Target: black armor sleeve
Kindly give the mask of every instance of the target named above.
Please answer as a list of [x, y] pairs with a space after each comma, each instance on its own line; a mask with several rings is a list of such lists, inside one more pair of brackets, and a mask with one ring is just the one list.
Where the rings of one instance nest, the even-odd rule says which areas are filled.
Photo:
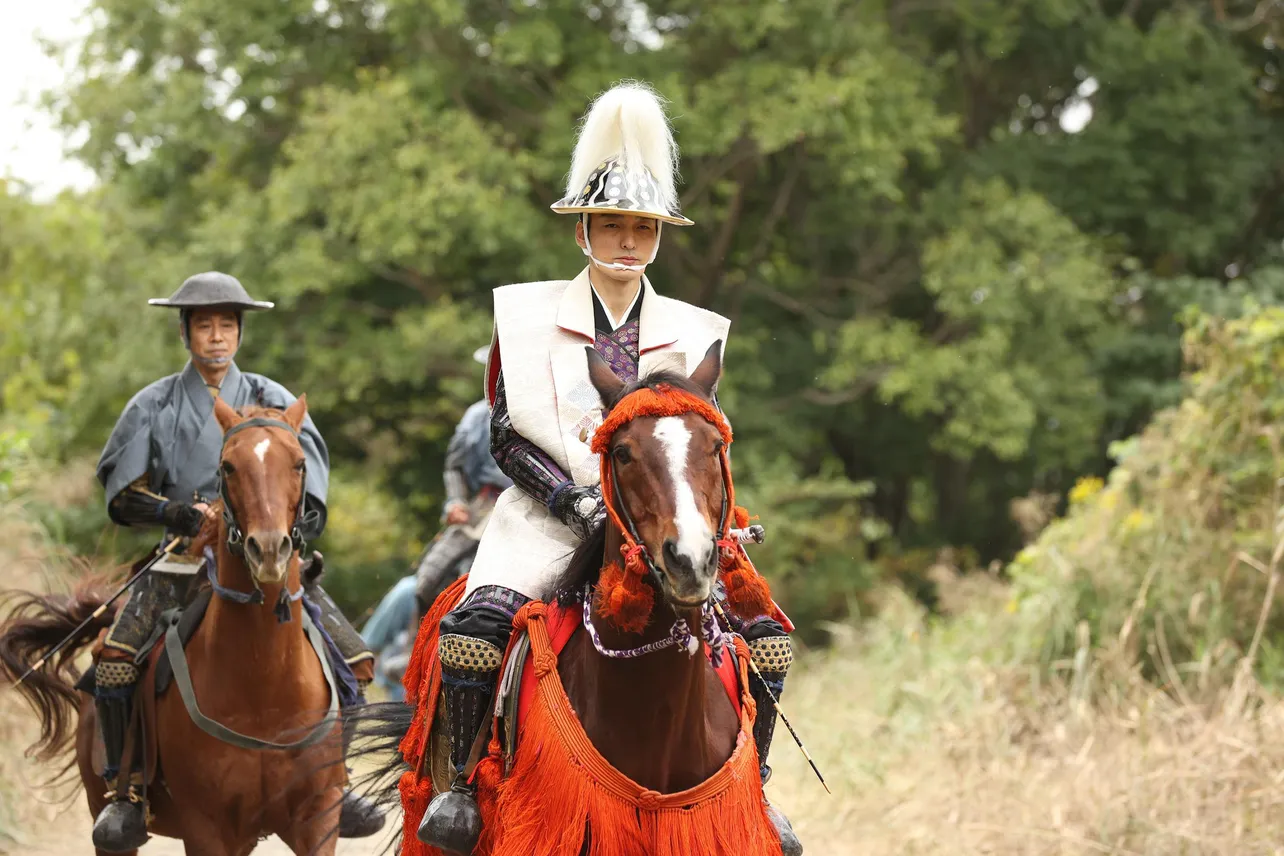
[[552, 510], [554, 497], [560, 489], [572, 483], [567, 474], [536, 445], [520, 435], [512, 425], [507, 406], [502, 371], [497, 380], [495, 398], [491, 411], [491, 451], [501, 471], [526, 493]]
[[163, 497], [159, 497], [146, 490], [148, 476], [144, 475], [120, 491], [108, 504], [108, 513], [112, 521], [120, 525], [129, 526], [158, 526], [163, 524], [162, 513], [167, 501]]

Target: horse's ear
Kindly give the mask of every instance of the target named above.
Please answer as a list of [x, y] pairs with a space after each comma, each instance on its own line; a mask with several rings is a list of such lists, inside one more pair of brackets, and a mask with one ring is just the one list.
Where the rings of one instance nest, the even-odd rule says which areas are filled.
[[598, 352], [591, 346], [585, 346], [590, 379], [593, 385], [598, 392], [606, 409], [612, 408], [618, 400], [625, 388], [625, 383], [619, 379]]
[[703, 392], [708, 399], [712, 399], [722, 372], [722, 361], [721, 354], [722, 340], [718, 339], [709, 348], [701, 362], [690, 376], [690, 380]]
[[284, 420], [298, 433], [307, 414], [306, 393], [299, 396], [294, 403], [289, 406], [284, 413]]
[[220, 397], [215, 399], [214, 404], [214, 411], [216, 418], [225, 434], [232, 428], [244, 420], [235, 410]]

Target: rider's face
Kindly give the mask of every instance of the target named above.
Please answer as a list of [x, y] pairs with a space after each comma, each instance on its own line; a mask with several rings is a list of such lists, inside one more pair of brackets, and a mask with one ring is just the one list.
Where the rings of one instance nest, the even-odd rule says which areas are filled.
[[239, 326], [235, 312], [227, 310], [211, 309], [198, 309], [192, 312], [189, 324], [189, 334], [190, 350], [195, 357], [210, 361], [219, 361], [229, 359], [234, 355], [239, 345]]
[[[576, 224], [576, 241], [581, 248], [587, 248], [591, 240], [592, 258], [608, 263], [617, 263], [633, 266], [646, 265], [651, 259], [659, 239], [658, 221], [653, 218], [627, 214], [593, 214], [588, 217], [589, 224], [588, 241], [585, 236], [583, 217]], [[634, 282], [643, 271], [617, 271], [607, 268], [597, 268], [600, 272], [613, 279], [623, 279]]]

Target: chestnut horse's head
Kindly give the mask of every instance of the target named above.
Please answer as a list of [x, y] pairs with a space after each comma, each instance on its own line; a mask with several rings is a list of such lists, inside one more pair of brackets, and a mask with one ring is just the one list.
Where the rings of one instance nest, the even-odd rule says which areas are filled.
[[243, 558], [253, 580], [260, 585], [284, 583], [290, 560], [298, 545], [306, 476], [306, 458], [297, 436], [307, 413], [306, 396], [300, 396], [286, 411], [264, 408], [251, 408], [241, 415], [221, 399], [215, 399], [215, 415], [225, 434], [220, 464], [221, 492], [224, 505], [224, 517], [230, 529], [228, 542]]
[[670, 373], [654, 373], [631, 385], [620, 381], [594, 349], [588, 349], [590, 379], [602, 398], [607, 417], [595, 440], [594, 448], [609, 459], [603, 463], [604, 494], [620, 521], [644, 549], [662, 594], [674, 607], [691, 608], [710, 598], [719, 567], [718, 541], [729, 510], [724, 451], [732, 435], [712, 400], [721, 372], [721, 341], [715, 342], [689, 378]]

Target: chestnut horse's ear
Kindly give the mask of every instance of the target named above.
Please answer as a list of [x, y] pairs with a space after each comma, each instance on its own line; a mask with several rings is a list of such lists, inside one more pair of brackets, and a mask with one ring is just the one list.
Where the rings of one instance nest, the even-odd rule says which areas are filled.
[[235, 409], [228, 404], [221, 398], [215, 398], [214, 405], [214, 413], [217, 420], [225, 434], [232, 428], [243, 421], [243, 417], [238, 414]]
[[306, 393], [299, 396], [294, 403], [289, 406], [284, 413], [284, 420], [298, 433], [307, 414]]
[[722, 340], [718, 339], [711, 345], [701, 362], [690, 376], [690, 380], [704, 393], [707, 399], [712, 400], [722, 371], [722, 361], [721, 354]]
[[610, 367], [593, 346], [585, 346], [588, 363], [589, 374], [591, 382], [600, 395], [604, 406], [608, 411], [617, 403], [626, 386], [615, 374]]

